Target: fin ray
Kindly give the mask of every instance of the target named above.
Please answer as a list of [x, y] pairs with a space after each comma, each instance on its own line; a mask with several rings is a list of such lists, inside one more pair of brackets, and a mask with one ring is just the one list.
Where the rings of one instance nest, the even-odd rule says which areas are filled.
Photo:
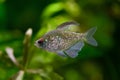
[[70, 27], [73, 26], [78, 26], [79, 24], [78, 23], [74, 21], [69, 21], [71, 22], [65, 22], [58, 26], [57, 29], [62, 30], [70, 30]]
[[85, 41], [89, 44], [94, 45], [92, 46], [97, 46], [97, 42], [96, 41], [93, 37], [93, 36], [97, 29], [98, 28], [94, 27], [92, 28], [85, 33]]
[[59, 51], [57, 52], [58, 54], [59, 55], [63, 57], [66, 57], [65, 53], [62, 51]]
[[81, 51], [82, 47], [83, 49], [84, 43], [82, 42], [77, 42], [75, 45], [66, 50], [65, 51], [66, 54], [72, 58], [74, 58], [78, 56], [78, 52]]

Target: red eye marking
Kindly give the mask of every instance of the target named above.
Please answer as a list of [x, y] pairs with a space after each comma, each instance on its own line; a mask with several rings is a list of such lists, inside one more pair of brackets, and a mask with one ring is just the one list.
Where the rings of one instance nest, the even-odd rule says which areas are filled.
[[41, 38], [38, 40], [38, 43], [42, 43], [44, 40], [45, 39]]

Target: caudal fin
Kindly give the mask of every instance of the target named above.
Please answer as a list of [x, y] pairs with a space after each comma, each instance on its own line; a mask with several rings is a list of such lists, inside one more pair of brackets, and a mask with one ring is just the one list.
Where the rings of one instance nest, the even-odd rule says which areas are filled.
[[96, 41], [93, 37], [93, 36], [97, 29], [98, 28], [94, 27], [90, 29], [85, 33], [85, 41], [89, 44], [94, 45], [92, 46], [97, 46], [97, 42]]

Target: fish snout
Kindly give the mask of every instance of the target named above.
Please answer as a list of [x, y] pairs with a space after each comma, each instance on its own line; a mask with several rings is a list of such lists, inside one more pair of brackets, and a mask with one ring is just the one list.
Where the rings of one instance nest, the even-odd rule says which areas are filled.
[[46, 43], [42, 40], [40, 39], [36, 41], [35, 41], [34, 45], [38, 47], [39, 48], [40, 48], [44, 47], [44, 43]]
[[39, 47], [39, 40], [38, 40], [34, 42], [34, 45], [37, 47]]

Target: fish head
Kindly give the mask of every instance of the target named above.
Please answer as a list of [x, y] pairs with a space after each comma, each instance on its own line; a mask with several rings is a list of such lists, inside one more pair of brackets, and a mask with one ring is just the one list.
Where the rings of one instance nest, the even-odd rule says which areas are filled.
[[46, 40], [43, 38], [41, 38], [36, 41], [35, 42], [35, 46], [37, 46], [39, 48], [45, 48], [46, 46]]

